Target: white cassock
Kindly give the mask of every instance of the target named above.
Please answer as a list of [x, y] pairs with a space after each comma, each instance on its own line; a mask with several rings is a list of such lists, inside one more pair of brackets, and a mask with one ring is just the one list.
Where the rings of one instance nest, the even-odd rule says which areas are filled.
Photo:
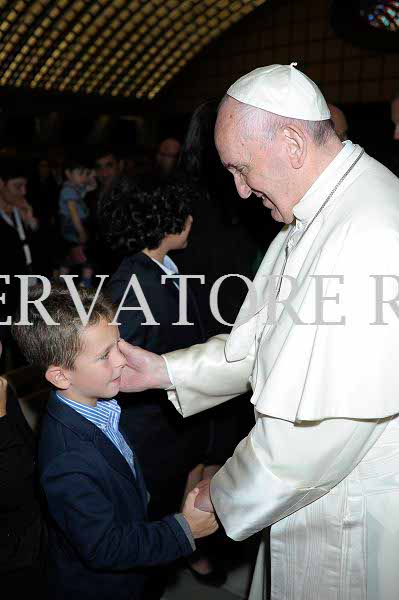
[[[399, 317], [385, 304], [383, 325], [371, 325], [376, 319], [376, 281], [371, 275], [399, 275], [399, 180], [377, 161], [364, 154], [305, 233], [305, 229], [339, 180], [362, 151], [349, 141], [294, 209], [295, 223], [283, 229], [271, 245], [254, 280], [259, 302], [255, 309], [246, 299], [230, 336], [217, 336], [204, 344], [165, 355], [176, 388], [168, 396], [184, 417], [197, 413], [252, 388], [257, 423], [212, 481], [211, 496], [217, 513], [229, 537], [240, 541], [271, 525], [271, 600], [398, 600], [399, 591]], [[290, 304], [303, 322], [314, 323], [316, 307], [316, 275], [328, 276], [321, 292], [330, 298], [339, 294], [339, 300], [324, 300], [322, 320], [336, 323], [345, 315], [345, 324], [295, 324], [289, 308], [277, 303], [275, 323], [267, 323], [267, 299], [271, 284], [267, 276], [281, 274], [288, 245], [285, 274], [296, 278], [297, 285]], [[261, 544], [249, 599], [266, 599], [265, 542]], [[393, 278], [384, 278], [384, 298], [391, 299], [398, 295], [398, 282]], [[286, 298], [292, 283], [284, 278], [278, 298]], [[344, 276], [343, 283], [333, 276]]]

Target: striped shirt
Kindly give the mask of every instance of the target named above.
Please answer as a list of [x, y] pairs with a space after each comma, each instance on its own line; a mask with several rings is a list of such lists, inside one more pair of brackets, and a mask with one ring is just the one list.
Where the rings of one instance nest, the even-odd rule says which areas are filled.
[[56, 394], [59, 400], [63, 402], [69, 406], [100, 429], [109, 439], [124, 457], [129, 465], [135, 477], [136, 475], [133, 451], [126, 442], [122, 434], [119, 430], [119, 422], [121, 411], [120, 407], [115, 399], [107, 400], [98, 400], [97, 405], [94, 407], [83, 404], [64, 397], [57, 392]]

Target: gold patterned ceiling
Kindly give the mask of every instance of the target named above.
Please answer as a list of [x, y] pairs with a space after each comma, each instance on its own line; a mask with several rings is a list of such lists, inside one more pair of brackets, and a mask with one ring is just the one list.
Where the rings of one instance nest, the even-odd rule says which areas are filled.
[[71, 92], [77, 94], [93, 94], [118, 97], [152, 99], [210, 42], [267, 0], [56, 0], [0, 0], [0, 85], [56, 92]]

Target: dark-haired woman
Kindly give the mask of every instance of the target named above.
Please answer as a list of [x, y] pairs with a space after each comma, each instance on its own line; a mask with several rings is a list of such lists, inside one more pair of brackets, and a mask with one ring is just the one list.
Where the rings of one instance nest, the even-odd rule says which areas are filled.
[[[119, 313], [118, 320], [122, 337], [131, 343], [160, 354], [187, 347], [205, 340], [196, 300], [187, 282], [187, 325], [175, 325], [180, 319], [179, 293], [181, 284], [177, 278], [169, 278], [162, 284], [162, 276], [178, 274], [178, 268], [168, 255], [170, 251], [186, 248], [192, 223], [191, 208], [192, 190], [185, 184], [166, 182], [152, 189], [138, 188], [136, 183], [123, 176], [113, 186], [102, 202], [100, 213], [102, 223], [109, 223], [104, 232], [108, 243], [118, 251], [125, 250], [125, 256], [110, 282], [108, 291], [114, 303], [125, 307]], [[149, 505], [150, 519], [156, 519], [179, 510], [190, 471], [195, 467], [203, 471], [212, 442], [212, 423], [208, 414], [200, 415], [184, 420], [167, 399], [166, 392], [162, 390], [152, 390], [141, 394], [123, 394], [118, 399], [122, 404], [121, 423], [135, 447], [151, 497]], [[142, 310], [146, 302], [150, 311], [152, 324], [143, 325], [150, 313]], [[141, 297], [136, 283], [132, 284], [132, 276], [136, 277], [145, 300]]]

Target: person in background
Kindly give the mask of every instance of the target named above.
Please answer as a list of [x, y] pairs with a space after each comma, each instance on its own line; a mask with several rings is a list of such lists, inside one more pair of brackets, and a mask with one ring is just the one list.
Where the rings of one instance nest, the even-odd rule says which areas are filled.
[[35, 255], [38, 266], [38, 271], [41, 275], [52, 276], [54, 270], [59, 264], [61, 257], [55, 256], [47, 251], [49, 246], [57, 248], [58, 244], [59, 229], [58, 210], [58, 201], [60, 188], [56, 182], [51, 167], [50, 162], [47, 158], [43, 157], [36, 162], [34, 171], [32, 176], [28, 182], [28, 196], [32, 205], [33, 213], [38, 222], [38, 230], [33, 251]]
[[207, 337], [230, 330], [228, 323], [233, 323], [247, 291], [247, 286], [237, 277], [228, 278], [222, 284], [218, 298], [221, 318], [228, 324], [222, 324], [210, 310], [209, 300], [211, 288], [219, 278], [229, 274], [239, 274], [251, 279], [258, 254], [263, 256], [268, 246], [281, 227], [261, 211], [255, 202], [251, 198], [243, 207], [231, 178], [221, 163], [215, 146], [213, 133], [216, 120], [218, 100], [209, 100], [198, 107], [193, 113], [184, 142], [176, 176], [188, 182], [197, 192], [193, 206], [193, 217], [194, 221], [189, 248], [178, 259], [183, 270], [188, 273], [205, 275], [205, 284], [200, 286], [193, 282], [204, 321]]
[[85, 287], [90, 287], [92, 283], [93, 269], [87, 260], [86, 247], [89, 239], [87, 227], [87, 222], [89, 215], [88, 207], [84, 199], [88, 189], [92, 184], [91, 169], [87, 160], [78, 158], [72, 158], [65, 163], [65, 175], [66, 179], [60, 192], [59, 203], [60, 225], [61, 234], [64, 244], [64, 258], [60, 273], [67, 274], [79, 270], [81, 271], [80, 286]]
[[111, 147], [109, 148], [104, 147], [98, 149], [95, 155], [95, 166], [96, 174], [99, 184], [99, 199], [101, 199], [102, 195], [107, 192], [110, 188], [114, 179], [118, 177], [122, 174], [124, 167], [124, 163], [115, 149]]
[[334, 129], [337, 135], [342, 142], [348, 139], [348, 124], [345, 115], [341, 109], [334, 105], [328, 104], [331, 116], [331, 119], [333, 123]]
[[[36, 483], [35, 461], [36, 457], [36, 441], [33, 433], [23, 415], [17, 399], [5, 378], [0, 377], [0, 577], [3, 594], [18, 600], [29, 597], [42, 598], [44, 589], [44, 576], [46, 557], [46, 532], [42, 515]], [[5, 328], [0, 326], [0, 356], [2, 352], [2, 339], [4, 340]]]
[[3, 218], [7, 215], [12, 217], [14, 225], [18, 230], [22, 241], [27, 238], [26, 232], [33, 232], [37, 230], [38, 226], [38, 222], [33, 213], [32, 207], [27, 200], [27, 184], [28, 168], [25, 162], [16, 158], [5, 158], [0, 160], [0, 192], [3, 202], [2, 214]]
[[[0, 313], [3, 321], [14, 314], [19, 305], [20, 289], [20, 281], [15, 275], [29, 275], [33, 273], [33, 265], [36, 271], [37, 265], [34, 254], [35, 234], [38, 224], [33, 215], [33, 211], [26, 198], [27, 190], [27, 178], [28, 168], [26, 163], [14, 157], [0, 159], [0, 274], [11, 277], [8, 284], [4, 278], [0, 278], [0, 293], [4, 299], [0, 304]], [[10, 369], [16, 368], [25, 362], [22, 356], [13, 340], [9, 337], [5, 346], [6, 349], [0, 362], [4, 368]], [[35, 281], [33, 277], [29, 281], [32, 285]]]
[[[195, 191], [183, 182], [162, 182], [154, 187], [137, 183], [125, 176], [115, 181], [102, 206], [102, 217], [108, 223], [107, 246], [123, 246], [125, 256], [109, 283], [107, 292], [116, 306], [123, 300], [124, 309], [118, 314], [121, 336], [128, 342], [148, 349], [159, 354], [200, 343], [205, 339], [200, 311], [189, 279], [187, 301], [187, 318], [189, 325], [174, 325], [179, 319], [179, 279], [170, 279], [162, 284], [162, 275], [179, 275], [178, 268], [169, 255], [172, 250], [184, 250], [189, 244], [189, 236], [192, 223], [191, 204]], [[179, 509], [183, 497], [205, 476], [211, 477], [219, 468], [218, 448], [224, 441], [215, 439], [212, 414], [184, 421], [169, 404], [164, 391], [152, 390], [142, 394], [122, 394], [117, 398], [122, 404], [121, 422], [130, 437], [134, 441], [151, 497], [149, 507], [151, 518], [158, 519]], [[225, 574], [204, 556], [201, 546], [189, 563], [194, 573], [210, 584], [221, 585]], [[129, 285], [132, 276], [136, 277], [156, 323], [152, 325], [144, 325], [145, 318], [141, 309], [138, 293]], [[186, 489], [188, 477], [191, 483]]]
[[390, 159], [388, 162], [388, 167], [399, 177], [399, 93], [394, 99], [391, 104], [391, 117], [394, 125], [393, 140], [393, 144]]
[[392, 120], [394, 124], [394, 130], [393, 139], [399, 141], [399, 93], [394, 99], [391, 104], [391, 114]]
[[173, 138], [167, 138], [159, 144], [156, 155], [156, 160], [159, 171], [159, 176], [163, 179], [167, 179], [172, 175], [176, 168], [180, 154], [181, 149], [181, 145], [179, 141]]
[[91, 253], [95, 260], [96, 270], [97, 273], [111, 275], [116, 269], [120, 262], [121, 258], [117, 253], [103, 247], [102, 240], [101, 224], [99, 220], [99, 206], [102, 200], [103, 196], [107, 194], [114, 180], [121, 176], [124, 171], [125, 164], [115, 147], [99, 147], [94, 156], [94, 165], [98, 186], [96, 190], [88, 195], [88, 200], [90, 203], [90, 215]]

